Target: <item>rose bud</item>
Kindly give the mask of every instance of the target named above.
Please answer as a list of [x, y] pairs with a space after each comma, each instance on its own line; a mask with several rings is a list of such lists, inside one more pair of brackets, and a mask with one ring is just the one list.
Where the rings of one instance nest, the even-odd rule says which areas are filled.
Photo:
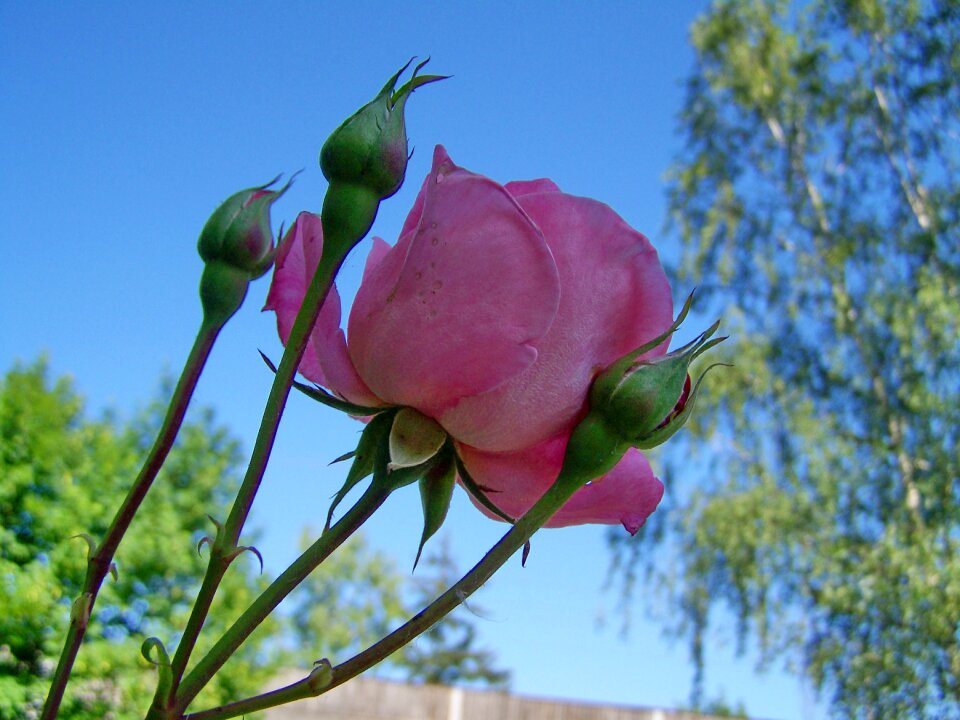
[[586, 482], [612, 470], [631, 449], [646, 450], [662, 444], [680, 429], [691, 415], [699, 388], [707, 372], [718, 364], [709, 366], [692, 385], [688, 371], [690, 363], [706, 351], [723, 341], [727, 337], [712, 338], [719, 326], [719, 321], [688, 344], [665, 355], [655, 356], [654, 351], [672, 336], [688, 313], [692, 300], [692, 294], [673, 324], [662, 334], [619, 359], [596, 377], [589, 394], [589, 411], [573, 430], [564, 459], [564, 470]]
[[685, 423], [691, 412], [706, 370], [693, 386], [688, 371], [690, 364], [703, 353], [723, 341], [726, 337], [711, 338], [719, 328], [719, 321], [686, 345], [665, 355], [657, 357], [639, 357], [672, 335], [686, 316], [693, 296], [690, 297], [673, 325], [661, 336], [633, 351], [614, 363], [598, 376], [591, 389], [590, 402], [591, 413], [602, 417], [605, 425], [615, 432], [621, 440], [638, 449], [648, 449], [663, 443]]
[[200, 290], [205, 316], [212, 321], [224, 323], [238, 310], [245, 296], [249, 282], [265, 274], [274, 262], [274, 241], [270, 221], [270, 206], [286, 192], [292, 182], [292, 177], [290, 182], [276, 192], [268, 189], [276, 180], [261, 186], [240, 191], [231, 196], [216, 209], [203, 228], [198, 241], [198, 251], [205, 264]]
[[373, 223], [380, 201], [392, 195], [402, 186], [409, 156], [404, 115], [405, 103], [414, 90], [426, 84], [444, 79], [446, 76], [416, 74], [428, 61], [424, 61], [415, 68], [412, 78], [395, 92], [394, 87], [409, 63], [392, 76], [376, 97], [344, 122], [325, 142], [320, 152], [320, 168], [330, 184], [325, 197], [321, 214], [328, 244], [347, 245], [339, 249], [344, 252], [365, 235]]

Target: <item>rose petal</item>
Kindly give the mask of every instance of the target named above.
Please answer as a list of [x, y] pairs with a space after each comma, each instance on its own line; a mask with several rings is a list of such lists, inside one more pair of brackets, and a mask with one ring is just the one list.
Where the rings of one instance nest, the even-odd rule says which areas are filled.
[[[622, 524], [629, 533], [634, 534], [656, 508], [663, 495], [663, 485], [653, 474], [650, 466], [643, 454], [631, 448], [610, 472], [577, 491], [565, 505], [546, 523], [545, 527], [558, 527], [581, 524]], [[509, 453], [487, 453], [462, 445], [458, 449], [469, 473], [480, 486], [494, 490], [487, 495], [495, 505], [512, 517], [520, 517], [538, 500], [554, 481], [561, 468], [568, 436], [564, 433], [525, 450]], [[478, 508], [490, 517], [497, 518], [475, 501]]]
[[[597, 372], [666, 329], [672, 321], [671, 290], [655, 250], [645, 237], [628, 226], [614, 211], [602, 203], [556, 192], [523, 195], [518, 201], [542, 230], [558, 266], [562, 292], [557, 316], [547, 334], [532, 343], [538, 354], [537, 361], [496, 389], [481, 396], [468, 397], [437, 418], [456, 440], [481, 449], [497, 452], [519, 450], [569, 428], [583, 406], [590, 385]], [[666, 350], [665, 343], [647, 355], [662, 355]]]
[[[322, 232], [319, 216], [302, 211], [279, 245], [271, 284], [263, 310], [276, 312], [279, 339], [285, 346], [317, 260], [309, 268], [304, 254], [318, 258], [322, 247]], [[322, 385], [328, 385], [311, 343], [307, 348], [300, 363], [299, 370], [304, 377]], [[337, 302], [337, 322], [339, 322], [339, 302]]]
[[[398, 237], [403, 237], [417, 228], [421, 218], [427, 190], [430, 185], [433, 178], [432, 172], [425, 177], [417, 196], [405, 220]], [[436, 146], [434, 153], [434, 163], [436, 163], [436, 158], [439, 151], [443, 150], [442, 146]]]
[[529, 366], [538, 356], [532, 345], [549, 327], [555, 315], [560, 293], [554, 260], [537, 227], [499, 184], [455, 166], [440, 146], [435, 152], [433, 169], [423, 191], [416, 225], [403, 235], [362, 284], [351, 311], [349, 326], [349, 352], [359, 373], [377, 396], [390, 403], [412, 406], [433, 416], [465, 397], [491, 390]]
[[373, 245], [367, 257], [363, 271], [362, 282], [366, 282], [383, 260], [391, 249], [390, 245], [380, 237], [373, 237]]
[[[320, 216], [302, 211], [283, 240], [278, 251], [273, 278], [264, 309], [276, 311], [279, 335], [285, 345], [322, 252], [323, 238]], [[344, 334], [340, 328], [341, 304], [337, 288], [333, 284], [322, 307], [299, 368], [302, 375], [353, 402], [370, 406], [382, 404], [369, 390], [358, 376], [347, 353]]]
[[505, 188], [515, 199], [525, 195], [545, 193], [561, 192], [560, 188], [552, 181], [544, 178], [527, 181], [511, 181], [506, 184]]

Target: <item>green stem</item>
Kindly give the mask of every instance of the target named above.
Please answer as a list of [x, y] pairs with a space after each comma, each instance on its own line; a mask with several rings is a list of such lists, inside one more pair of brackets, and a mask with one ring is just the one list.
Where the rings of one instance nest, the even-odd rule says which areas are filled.
[[103, 581], [110, 570], [117, 548], [164, 462], [182, 425], [183, 419], [199, 378], [223, 324], [204, 318], [175, 390], [157, 437], [139, 473], [101, 542], [90, 555], [84, 581], [80, 595], [75, 602], [66, 639], [41, 716], [41, 720], [54, 720], [57, 716], [70, 673], [86, 631], [92, 610]]
[[183, 720], [222, 720], [270, 708], [298, 700], [317, 696], [355, 677], [384, 659], [430, 628], [454, 609], [488, 580], [588, 479], [579, 473], [561, 471], [556, 481], [538, 501], [464, 577], [413, 618], [361, 653], [332, 669], [332, 677], [329, 682], [317, 681], [321, 676], [315, 673], [283, 688], [254, 697], [183, 716]]
[[221, 581], [238, 550], [237, 542], [263, 477], [294, 377], [308, 343], [311, 332], [336, 274], [349, 250], [328, 253], [328, 248], [344, 247], [343, 243], [325, 243], [321, 258], [307, 291], [290, 333], [268, 397], [248, 467], [227, 520], [218, 530], [216, 537], [210, 548], [210, 559], [198, 594], [172, 662], [173, 683], [166, 697], [155, 696], [148, 718], [162, 718], [173, 717], [176, 696], [188, 662]]
[[325, 532], [260, 595], [254, 602], [235, 622], [181, 683], [177, 699], [176, 713], [182, 712], [244, 641], [280, 603], [296, 587], [379, 508], [390, 494], [390, 489], [375, 479], [357, 502], [338, 522]]

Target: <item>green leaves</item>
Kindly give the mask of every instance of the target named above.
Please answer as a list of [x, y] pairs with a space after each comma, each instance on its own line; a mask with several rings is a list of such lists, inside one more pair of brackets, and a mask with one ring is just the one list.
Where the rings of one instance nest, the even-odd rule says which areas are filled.
[[[86, 598], [75, 603], [86, 568], [86, 550], [74, 536], [86, 534], [85, 543], [103, 536], [109, 519], [138, 470], [143, 448], [151, 443], [166, 403], [159, 403], [125, 423], [91, 419], [83, 413], [83, 402], [67, 380], [50, 380], [43, 362], [13, 369], [0, 378], [0, 577], [0, 636], [9, 651], [0, 661], [0, 720], [21, 718], [23, 707], [39, 706], [50, 683], [42, 668], [55, 664], [70, 612], [89, 619], [89, 629], [61, 716], [76, 720], [98, 720], [109, 715], [121, 720], [141, 719], [156, 683], [156, 671], [139, 656], [146, 635], [174, 638], [206, 564], [194, 552], [198, 536], [208, 528], [207, 512], [221, 513], [236, 472], [239, 455], [236, 439], [202, 412], [186, 423], [177, 444], [116, 557], [121, 574], [103, 586], [92, 615]], [[216, 680], [201, 702], [214, 705], [259, 690], [276, 669], [276, 656], [262, 641], [276, 626], [271, 620], [262, 636], [243, 648], [232, 665], [229, 680]], [[208, 623], [214, 636], [250, 601], [260, 581], [248, 568], [230, 571]]]
[[[763, 663], [784, 659], [806, 669], [816, 687], [830, 692], [837, 716], [950, 717], [960, 714], [955, 691], [960, 682], [960, 638], [943, 632], [932, 618], [960, 618], [960, 594], [948, 589], [957, 575], [960, 459], [960, 332], [960, 244], [960, 191], [955, 138], [960, 132], [960, 19], [951, 2], [881, 0], [781, 2], [720, 0], [691, 29], [698, 57], [682, 119], [684, 146], [670, 175], [670, 213], [684, 244], [679, 276], [703, 284], [701, 299], [721, 311], [736, 340], [725, 349], [738, 371], [711, 376], [713, 409], [689, 420], [690, 433], [673, 441], [665, 459], [676, 468], [706, 467], [698, 486], [674, 493], [675, 509], [654, 518], [645, 532], [680, 545], [679, 564], [662, 570], [658, 585], [670, 589], [668, 607], [686, 610], [667, 619], [689, 639], [696, 658], [714, 604], [728, 604], [738, 619], [738, 631], [757, 639]], [[648, 547], [616, 545], [621, 556], [657, 557]]]

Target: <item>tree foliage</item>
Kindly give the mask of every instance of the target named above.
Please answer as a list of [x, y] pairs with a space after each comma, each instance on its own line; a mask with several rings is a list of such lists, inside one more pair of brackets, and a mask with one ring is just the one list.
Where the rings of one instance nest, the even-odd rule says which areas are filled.
[[[702, 670], [704, 638], [713, 612], [722, 606], [733, 614], [741, 641], [750, 636], [760, 646], [762, 663], [783, 658], [827, 694], [838, 717], [960, 717], [960, 447], [960, 225], [960, 7], [952, 0], [825, 0], [790, 3], [774, 0], [719, 0], [691, 29], [697, 56], [681, 121], [684, 145], [670, 179], [671, 214], [683, 241], [680, 282], [697, 283], [733, 337], [727, 351], [736, 369], [710, 377], [713, 407], [703, 407], [690, 439], [668, 454], [670, 497], [637, 542], [614, 542], [615, 560], [630, 582], [639, 566], [666, 579], [675, 631], [690, 639], [694, 660]], [[667, 562], [649, 561], [651, 540], [672, 551]], [[687, 474], [708, 478], [694, 487], [677, 489], [676, 480]]]
[[[85, 569], [86, 544], [79, 534], [100, 538], [153, 440], [164, 409], [159, 403], [126, 423], [114, 417], [91, 421], [68, 379], [51, 382], [44, 362], [12, 369], [0, 382], [0, 720], [24, 720], [38, 716], [60, 651], [72, 600], [78, 594]], [[183, 426], [177, 442], [117, 554], [118, 578], [104, 583], [59, 716], [66, 720], [141, 719], [157, 682], [154, 668], [139, 654], [144, 639], [155, 635], [172, 651], [202, 579], [206, 561], [196, 550], [200, 539], [214, 530], [208, 515], [224, 518], [235, 487], [241, 455], [237, 441], [205, 411]], [[318, 657], [340, 658], [365, 648], [421, 608], [404, 592], [405, 578], [388, 556], [370, 550], [360, 535], [313, 573], [293, 598], [293, 611], [271, 617], [255, 632], [196, 701], [200, 708], [259, 693], [282, 667], [295, 664], [307, 667]], [[396, 658], [393, 666], [409, 679], [501, 684], [507, 675], [492, 668], [493, 656], [473, 649], [474, 631], [469, 622], [455, 619], [452, 628], [468, 628], [466, 641], [439, 641], [430, 652]], [[245, 557], [239, 558], [224, 579], [198, 645], [199, 657], [250, 603], [267, 581]], [[437, 664], [446, 662], [446, 652], [460, 652], [480, 665], [454, 665], [442, 678], [436, 675]]]
[[[0, 382], [0, 719], [9, 720], [37, 716], [62, 645], [71, 601], [78, 594], [85, 569], [86, 546], [79, 534], [100, 538], [152, 441], [164, 409], [157, 404], [127, 424], [111, 418], [96, 421], [85, 418], [82, 401], [66, 378], [51, 384], [43, 362], [13, 369]], [[169, 645], [185, 620], [206, 564], [196, 551], [198, 539], [213, 529], [206, 514], [223, 514], [240, 457], [237, 442], [205, 412], [184, 426], [175, 448], [117, 554], [118, 580], [106, 580], [60, 714], [69, 719], [140, 718], [155, 686], [155, 671], [139, 654], [145, 638], [156, 635]], [[259, 689], [275, 669], [277, 659], [260, 638], [247, 645], [200, 700], [215, 704]], [[239, 561], [225, 582], [208, 625], [214, 636], [251, 601], [261, 581]]]

